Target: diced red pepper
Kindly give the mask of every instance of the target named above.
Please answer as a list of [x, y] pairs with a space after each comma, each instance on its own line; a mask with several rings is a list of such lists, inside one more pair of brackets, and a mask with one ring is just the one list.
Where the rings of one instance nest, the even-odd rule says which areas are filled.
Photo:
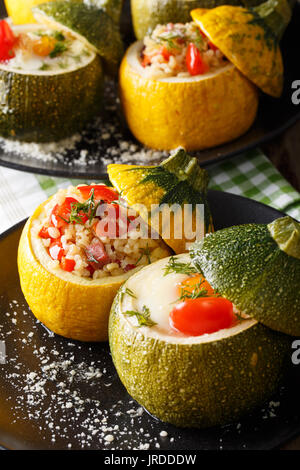
[[44, 226], [43, 226], [39, 232], [38, 236], [41, 238], [46, 239], [50, 238], [48, 231], [48, 228]]
[[165, 61], [168, 62], [171, 55], [172, 55], [170, 51], [168, 50], [166, 46], [162, 46], [162, 47], [156, 49], [151, 55], [149, 54], [143, 54], [142, 59], [142, 66], [145, 67], [149, 65], [151, 65], [153, 57], [157, 56], [158, 55], [162, 55]]
[[124, 267], [124, 271], [127, 272], [137, 267], [135, 266], [137, 265], [132, 264], [128, 264]]
[[64, 250], [63, 250], [61, 241], [59, 240], [54, 240], [50, 245], [49, 249], [49, 253], [52, 259], [54, 260], [58, 260], [60, 261], [65, 254]]
[[[64, 227], [68, 225], [72, 208], [72, 204], [75, 204], [79, 202], [74, 198], [70, 197], [66, 197], [64, 203], [60, 205], [58, 203], [53, 209], [50, 218], [50, 220], [54, 227], [61, 228], [59, 227]], [[82, 214], [83, 219], [82, 223], [85, 223], [88, 218], [86, 214]]]
[[100, 269], [105, 265], [109, 263], [110, 263], [110, 258], [106, 251], [103, 243], [98, 238], [94, 238], [91, 243], [91, 244], [86, 247], [86, 253], [89, 264], [95, 269]]
[[72, 272], [74, 270], [76, 262], [74, 261], [76, 260], [65, 258], [67, 257], [62, 257], [60, 265], [62, 269], [68, 272]]
[[1, 20], [0, 23], [0, 62], [5, 62], [15, 57], [15, 52], [14, 54], [13, 48], [17, 40], [12, 30], [9, 25], [5, 20]]
[[78, 189], [82, 195], [85, 200], [89, 199], [91, 197], [92, 191], [93, 189], [94, 191], [94, 199], [98, 201], [102, 200], [105, 202], [112, 202], [116, 200], [118, 200], [119, 196], [118, 192], [114, 189], [105, 185], [99, 185], [101, 184], [97, 185], [86, 185], [78, 186]]
[[208, 44], [211, 50], [212, 49], [213, 51], [217, 51], [219, 49], [210, 41], [208, 41]]
[[203, 60], [200, 52], [194, 43], [190, 43], [187, 50], [186, 57], [186, 62], [189, 73], [193, 76], [202, 74], [206, 73], [209, 69], [207, 65]]

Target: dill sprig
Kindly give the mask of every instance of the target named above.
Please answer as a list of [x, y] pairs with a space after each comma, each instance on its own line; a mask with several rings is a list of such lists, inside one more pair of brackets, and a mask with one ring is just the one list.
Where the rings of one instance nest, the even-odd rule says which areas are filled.
[[208, 296], [208, 292], [205, 288], [201, 287], [204, 281], [203, 279], [197, 283], [192, 291], [189, 290], [184, 288], [181, 289], [181, 294], [178, 300], [181, 301], [187, 299], [196, 299], [202, 297], [206, 297]]
[[127, 295], [135, 299], [136, 299], [136, 295], [134, 294], [132, 290], [127, 287], [124, 290], [124, 287], [121, 291], [120, 299], [122, 303], [123, 300], [125, 295]]
[[180, 48], [174, 41], [174, 39], [184, 39], [184, 37], [177, 32], [168, 32], [170, 33], [165, 33], [162, 35], [155, 38], [159, 44], [164, 43], [169, 50], [171, 49], [175, 49], [180, 50]]
[[80, 202], [74, 203], [71, 204], [71, 210], [70, 217], [68, 223], [74, 223], [72, 222], [78, 223], [84, 225], [83, 221], [82, 220], [82, 215], [84, 214], [88, 216], [89, 224], [93, 220], [96, 215], [97, 209], [101, 201], [96, 202], [95, 199], [94, 192], [94, 188], [93, 190], [92, 188], [90, 197], [85, 202], [81, 203]]
[[129, 317], [136, 317], [138, 322], [138, 326], [140, 327], [144, 326], [151, 327], [157, 324], [150, 317], [150, 309], [146, 306], [144, 305], [141, 312], [130, 310], [125, 311], [124, 314], [125, 315]]
[[139, 250], [141, 254], [141, 255], [137, 261], [136, 264], [144, 257], [142, 256], [146, 256], [146, 258], [148, 262], [148, 264], [151, 264], [151, 252], [149, 247], [147, 243], [147, 245], [146, 248], [140, 248]]
[[174, 273], [190, 275], [198, 272], [191, 262], [187, 263], [179, 262], [176, 257], [172, 256], [171, 256], [169, 260], [167, 265], [165, 267], [164, 272], [164, 276], [174, 272]]
[[67, 46], [63, 43], [64, 42], [58, 41], [55, 45], [53, 50], [50, 52], [49, 57], [51, 58], [55, 58], [59, 55], [66, 51], [67, 50]]

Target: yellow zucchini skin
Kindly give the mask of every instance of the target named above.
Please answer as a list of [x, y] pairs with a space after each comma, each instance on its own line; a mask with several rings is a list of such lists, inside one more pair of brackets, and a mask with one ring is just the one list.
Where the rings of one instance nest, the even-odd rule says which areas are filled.
[[101, 111], [103, 83], [103, 69], [101, 59], [96, 55], [87, 65], [70, 72], [55, 74], [27, 74], [6, 70], [3, 66], [0, 70], [0, 135], [4, 137], [18, 140], [39, 142], [56, 141], [67, 137], [81, 130], [93, 116]]

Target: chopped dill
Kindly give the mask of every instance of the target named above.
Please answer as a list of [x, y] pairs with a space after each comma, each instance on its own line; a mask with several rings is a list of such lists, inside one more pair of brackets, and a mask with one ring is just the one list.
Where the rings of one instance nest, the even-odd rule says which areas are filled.
[[180, 274], [184, 274], [188, 275], [197, 273], [198, 272], [191, 262], [187, 263], [179, 262], [176, 257], [172, 256], [171, 256], [168, 263], [165, 267], [164, 276], [165, 276], [173, 272]]
[[128, 310], [124, 312], [124, 315], [131, 317], [136, 317], [138, 322], [138, 326], [140, 327], [144, 326], [151, 327], [157, 324], [150, 318], [150, 311], [148, 307], [144, 305], [141, 312], [136, 311], [132, 310]]

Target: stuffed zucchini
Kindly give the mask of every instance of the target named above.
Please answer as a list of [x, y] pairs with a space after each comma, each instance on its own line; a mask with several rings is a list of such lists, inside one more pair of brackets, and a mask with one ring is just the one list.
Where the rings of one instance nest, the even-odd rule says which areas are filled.
[[199, 9], [192, 10], [191, 15], [194, 21], [190, 23], [170, 23], [159, 25], [142, 41], [134, 43], [128, 50], [122, 62], [120, 72], [120, 94], [123, 111], [129, 127], [135, 137], [147, 146], [159, 149], [172, 149], [181, 145], [188, 150], [196, 150], [216, 146], [239, 137], [249, 129], [255, 119], [258, 106], [258, 88], [275, 97], [281, 96], [283, 82], [283, 64], [277, 36], [272, 31], [270, 17], [274, 12], [274, 0], [270, 0], [264, 6], [264, 17], [260, 16], [256, 10], [226, 5], [209, 10]]
[[133, 275], [120, 290], [113, 304], [109, 321], [109, 342], [114, 363], [120, 378], [130, 395], [153, 415], [166, 422], [182, 427], [205, 427], [224, 424], [236, 420], [268, 399], [277, 388], [283, 373], [285, 357], [290, 347], [290, 337], [270, 330], [245, 314], [227, 299], [219, 295], [192, 264], [189, 255], [185, 254], [159, 261]]
[[127, 209], [116, 191], [104, 185], [82, 185], [61, 190], [38, 208], [26, 223], [20, 241], [18, 255], [18, 266], [22, 291], [34, 315], [51, 330], [60, 335], [70, 338], [85, 341], [105, 341], [107, 337], [107, 329], [108, 317], [112, 302], [119, 287], [132, 273], [151, 262], [169, 255], [170, 251], [161, 239], [154, 240], [147, 238], [141, 227], [134, 224], [138, 214]]
[[1, 32], [0, 75], [0, 135], [6, 138], [40, 142], [60, 140], [82, 130], [89, 120], [101, 112], [104, 73], [116, 72], [123, 48], [118, 25], [105, 10], [111, 8], [111, 2], [103, 2], [103, 8], [93, 4], [86, 5], [82, 2], [55, 1], [36, 5], [33, 11], [34, 16], [39, 24], [10, 27], [8, 23], [3, 20], [0, 25]]
[[0, 57], [0, 133], [3, 137], [29, 141], [50, 141], [62, 139], [82, 129], [87, 122], [101, 110], [101, 104], [104, 75], [100, 57], [71, 35], [62, 32], [60, 28], [51, 29], [38, 25], [19, 26], [11, 28], [3, 19], [0, 26], [4, 35], [3, 42], [7, 45], [1, 48]]

